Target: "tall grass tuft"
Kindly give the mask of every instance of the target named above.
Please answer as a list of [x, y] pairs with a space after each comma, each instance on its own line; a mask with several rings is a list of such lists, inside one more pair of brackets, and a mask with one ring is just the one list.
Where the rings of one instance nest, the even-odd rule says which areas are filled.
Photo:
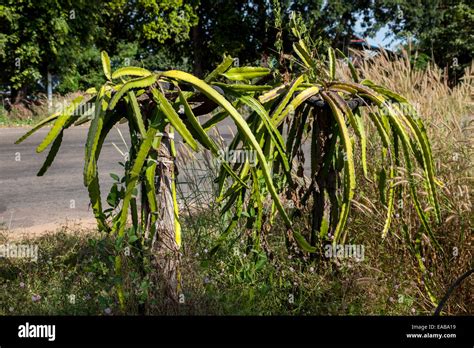
[[[431, 143], [436, 169], [442, 218], [441, 224], [433, 225], [433, 229], [445, 253], [436, 252], [427, 240], [422, 240], [420, 248], [428, 269], [424, 273], [417, 270], [416, 261], [409, 257], [409, 252], [402, 243], [405, 233], [414, 233], [419, 227], [415, 210], [401, 196], [398, 205], [404, 208], [399, 209], [391, 236], [381, 248], [376, 241], [371, 246], [375, 253], [372, 257], [379, 257], [378, 266], [391, 277], [395, 284], [404, 278], [418, 280], [417, 291], [423, 305], [430, 312], [429, 299], [422, 295], [424, 282], [430, 282], [437, 298], [441, 298], [452, 283], [465, 272], [472, 268], [472, 236], [474, 221], [472, 198], [474, 186], [474, 114], [472, 98], [473, 94], [474, 64], [467, 68], [464, 79], [454, 88], [449, 87], [441, 69], [432, 65], [423, 70], [414, 68], [410, 63], [410, 56], [405, 52], [398, 60], [389, 60], [387, 53], [383, 53], [370, 60], [363, 60], [359, 67], [362, 76], [405, 96], [415, 106], [425, 125]], [[351, 234], [360, 236], [364, 241], [377, 240], [377, 221], [383, 221], [384, 210], [377, 202], [377, 182], [364, 181], [361, 190], [362, 194], [355, 198], [358, 203], [352, 217]], [[469, 289], [472, 289], [473, 281], [472, 277], [465, 280], [461, 286], [451, 296], [444, 309], [449, 314], [464, 314], [473, 312], [473, 304]], [[369, 139], [367, 161], [377, 161], [379, 150]], [[341, 78], [349, 80], [351, 75], [348, 68], [343, 70]], [[403, 185], [403, 178], [398, 176], [397, 181]], [[397, 276], [396, 268], [400, 270]]]

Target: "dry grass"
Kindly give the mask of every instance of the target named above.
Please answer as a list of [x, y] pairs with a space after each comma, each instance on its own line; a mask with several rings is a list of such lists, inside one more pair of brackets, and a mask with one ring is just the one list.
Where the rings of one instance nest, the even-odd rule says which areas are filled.
[[[378, 223], [384, 221], [385, 208], [377, 203], [377, 187], [366, 181], [359, 181], [361, 194], [356, 198], [363, 206], [356, 204], [352, 214], [351, 235], [359, 236], [372, 252], [372, 266], [388, 276], [386, 284], [380, 283], [370, 286], [365, 290], [376, 293], [386, 292], [387, 296], [394, 297], [394, 286], [398, 289], [405, 283], [407, 291], [413, 295], [428, 312], [432, 312], [432, 305], [426, 295], [423, 282], [428, 280], [435, 295], [440, 299], [453, 281], [472, 267], [472, 234], [474, 223], [472, 200], [474, 177], [473, 163], [474, 145], [473, 78], [474, 65], [467, 69], [464, 80], [454, 88], [449, 88], [440, 69], [432, 65], [425, 70], [414, 70], [409, 62], [406, 52], [403, 57], [391, 62], [384, 53], [374, 59], [364, 61], [359, 68], [361, 76], [405, 96], [416, 107], [424, 122], [433, 150], [437, 178], [443, 186], [438, 187], [442, 216], [442, 223], [438, 225], [433, 221], [433, 230], [443, 248], [444, 253], [436, 253], [427, 240], [422, 240], [422, 249], [428, 269], [427, 274], [421, 274], [403, 239], [403, 228], [413, 235], [420, 225], [415, 212], [407, 200], [402, 216], [394, 221], [390, 238], [381, 244]], [[445, 308], [447, 314], [465, 314], [474, 312], [474, 306], [471, 292], [473, 281], [471, 276], [452, 295]], [[369, 142], [368, 156], [370, 168], [377, 161], [380, 145], [376, 142]], [[350, 79], [349, 71], [345, 71], [343, 78]], [[368, 128], [369, 139], [372, 130]]]

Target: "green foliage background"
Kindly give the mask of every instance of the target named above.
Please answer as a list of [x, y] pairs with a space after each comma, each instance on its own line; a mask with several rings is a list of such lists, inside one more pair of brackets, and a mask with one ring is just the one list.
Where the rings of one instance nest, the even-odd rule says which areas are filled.
[[[84, 0], [35, 1], [31, 0], [4, 0], [0, 10], [0, 84], [11, 86], [13, 97], [44, 90], [44, 81], [49, 70], [60, 81], [55, 91], [61, 93], [82, 89], [91, 85], [100, 85], [103, 81], [98, 66], [100, 50], [106, 50], [110, 54], [114, 68], [125, 65], [139, 65], [163, 70], [178, 68], [202, 76], [220, 61], [224, 53], [239, 58], [240, 63], [269, 62], [268, 58], [275, 55], [275, 36], [290, 37], [289, 17], [292, 10], [300, 13], [312, 38], [323, 40], [346, 53], [355, 32], [356, 22], [360, 21], [360, 35], [371, 36], [384, 26], [388, 26], [394, 38], [410, 44], [411, 49], [419, 52], [423, 60], [419, 65], [425, 67], [427, 60], [433, 61], [441, 67], [447, 67], [452, 82], [458, 82], [464, 68], [471, 62], [474, 48], [474, 9], [467, 0], [378, 0], [310, 0], [300, 1], [278, 0], [189, 0], [112, 0], [92, 2]], [[281, 8], [282, 31], [275, 27], [275, 13], [277, 8]]]

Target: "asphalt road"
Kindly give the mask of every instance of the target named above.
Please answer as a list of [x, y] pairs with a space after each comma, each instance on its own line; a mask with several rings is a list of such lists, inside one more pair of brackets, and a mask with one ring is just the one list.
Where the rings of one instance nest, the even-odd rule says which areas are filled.
[[[42, 178], [36, 175], [48, 153], [49, 149], [40, 154], [36, 153], [35, 149], [49, 131], [47, 127], [39, 130], [22, 143], [15, 146], [15, 141], [30, 128], [0, 128], [0, 229], [12, 230], [47, 224], [86, 219], [93, 219], [93, 215], [89, 205], [87, 190], [83, 184], [83, 172], [84, 146], [87, 134], [87, 127], [81, 126], [68, 129], [64, 134], [62, 145], [52, 165]], [[102, 197], [104, 202], [113, 180], [108, 173], [122, 174], [123, 169], [117, 162], [123, 161], [123, 157], [115, 147], [113, 143], [125, 152], [126, 147], [118, 131], [114, 129], [109, 134], [104, 144], [98, 164]], [[231, 132], [228, 126], [222, 126], [220, 130], [224, 139], [231, 139]], [[129, 140], [127, 126], [119, 126], [127, 144]]]
[[[40, 177], [36, 175], [48, 153], [49, 149], [38, 155], [35, 150], [50, 129], [46, 127], [39, 130], [22, 143], [15, 146], [15, 141], [30, 128], [0, 128], [0, 230], [5, 229], [9, 230], [30, 229], [35, 226], [42, 226], [86, 219], [92, 222], [93, 214], [89, 206], [89, 200], [87, 190], [83, 184], [83, 174], [84, 146], [87, 134], [87, 126], [69, 128], [64, 134], [62, 145], [53, 163], [44, 176]], [[104, 203], [113, 181], [109, 173], [122, 174], [123, 169], [117, 162], [123, 161], [123, 157], [117, 150], [113, 144], [117, 145], [124, 153], [126, 147], [118, 131], [114, 129], [109, 134], [104, 144], [98, 164], [102, 197]], [[231, 140], [234, 127], [230, 119], [218, 127], [220, 134], [226, 143]], [[120, 125], [121, 132], [128, 144], [128, 127]], [[186, 193], [186, 184], [181, 184], [180, 189]], [[178, 178], [178, 183], [185, 181]], [[304, 149], [309, 154], [310, 149]]]
[[[48, 153], [48, 149], [38, 155], [35, 150], [37, 146], [48, 132], [49, 128], [43, 128], [19, 145], [15, 145], [14, 141], [20, 137], [29, 128], [0, 128], [0, 222], [9, 229], [22, 228], [70, 219], [81, 219], [93, 217], [88, 205], [88, 195], [82, 179], [84, 154], [84, 146], [87, 133], [87, 127], [75, 127], [65, 132], [61, 148], [54, 162], [44, 176], [40, 177], [36, 175]], [[104, 192], [109, 189], [113, 179], [107, 174], [111, 172], [119, 173], [121, 168], [118, 164], [122, 157], [112, 144], [113, 142], [123, 149], [124, 145], [117, 131], [113, 131], [103, 146], [102, 155], [98, 165]]]

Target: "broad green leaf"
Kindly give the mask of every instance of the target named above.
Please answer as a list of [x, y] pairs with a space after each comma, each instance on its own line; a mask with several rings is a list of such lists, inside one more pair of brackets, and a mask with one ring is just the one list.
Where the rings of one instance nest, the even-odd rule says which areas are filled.
[[105, 94], [105, 88], [102, 87], [98, 95], [95, 106], [95, 114], [88, 131], [87, 139], [85, 149], [84, 172], [84, 181], [85, 187], [89, 185], [97, 174], [97, 160], [96, 155], [105, 117], [108, 104], [108, 98]]
[[277, 118], [272, 121], [275, 126], [279, 126], [284, 119], [289, 113], [294, 112], [295, 112], [298, 107], [308, 99], [315, 95], [319, 93], [319, 88], [314, 86], [315, 87], [310, 87], [304, 90], [297, 95], [287, 106], [283, 111]]
[[256, 92], [267, 91], [272, 89], [273, 87], [269, 85], [261, 85], [243, 84], [241, 83], [229, 84], [217, 82], [213, 82], [212, 85], [214, 85], [231, 90], [235, 92], [249, 92], [247, 93]]
[[83, 97], [79, 96], [73, 100], [71, 104], [65, 109], [63, 114], [58, 117], [57, 118], [53, 126], [47, 135], [39, 146], [37, 147], [36, 152], [39, 153], [45, 150], [55, 139], [63, 129], [63, 128], [73, 116], [76, 109], [83, 99]]
[[276, 120], [278, 120], [281, 114], [286, 106], [289, 102], [293, 95], [296, 91], [300, 84], [304, 81], [305, 77], [306, 76], [302, 75], [300, 76], [294, 80], [289, 88], [287, 93], [283, 99], [282, 99], [277, 107], [271, 116], [272, 121], [276, 124]]
[[120, 182], [120, 178], [117, 174], [113, 173], [109, 173], [110, 177], [115, 180], [115, 181]]
[[[197, 133], [201, 141], [206, 148], [210, 150], [213, 155], [218, 155], [219, 148], [212, 138], [208, 136], [204, 129], [200, 124], [197, 118], [194, 114], [184, 95], [180, 89], [178, 89], [180, 101], [184, 108], [185, 113], [189, 122], [193, 128]], [[245, 184], [237, 175], [231, 168], [227, 162], [223, 161], [222, 165], [231, 176], [242, 184], [245, 185]]]
[[237, 98], [256, 112], [259, 117], [261, 118], [266, 129], [272, 140], [277, 148], [278, 153], [281, 158], [286, 171], [289, 172], [290, 170], [288, 159], [285, 152], [285, 147], [284, 142], [279, 131], [277, 130], [264, 107], [255, 99], [249, 96], [238, 96]]
[[391, 224], [394, 209], [395, 193], [395, 189], [393, 180], [394, 180], [395, 173], [393, 165], [390, 166], [389, 177], [389, 182], [387, 206], [387, 216], [382, 233], [382, 239], [386, 238], [387, 235]]
[[259, 96], [259, 98], [258, 98], [261, 103], [264, 104], [276, 98], [282, 94], [286, 91], [287, 87], [286, 85], [282, 85], [277, 87], [276, 87], [265, 93]]
[[58, 112], [44, 119], [37, 124], [30, 130], [22, 136], [17, 140], [16, 139], [15, 144], [19, 144], [22, 142], [38, 130], [44, 126], [52, 121], [57, 119], [61, 114], [62, 113]]
[[[110, 229], [106, 221], [105, 216], [102, 210], [101, 194], [100, 189], [99, 177], [97, 171], [95, 171], [95, 175], [92, 179], [87, 186], [89, 196], [94, 214], [98, 224], [99, 230], [109, 232]], [[95, 165], [100, 155], [101, 150], [104, 142], [108, 134], [113, 127], [120, 119], [120, 115], [107, 115], [104, 124], [102, 131], [100, 132], [100, 136], [96, 146], [95, 147], [95, 160]]]
[[[426, 177], [426, 185], [430, 193], [429, 197], [431, 202], [435, 208], [435, 213], [438, 223], [440, 220], [440, 210], [435, 187], [435, 183], [434, 166], [431, 149], [428, 138], [422, 124], [421, 120], [414, 107], [409, 103], [407, 99], [383, 87], [373, 86], [374, 90], [393, 99], [397, 102], [402, 103], [408, 108], [408, 112], [404, 113], [396, 106], [386, 105], [386, 107], [394, 110], [410, 129], [416, 140], [418, 145], [421, 149], [422, 155], [422, 161]], [[415, 116], [420, 121], [419, 125], [415, 119]]]
[[335, 77], [336, 61], [335, 56], [334, 49], [330, 47], [328, 49], [329, 67], [329, 78], [334, 81]]
[[111, 207], [115, 208], [118, 206], [120, 199], [120, 191], [119, 193], [118, 187], [116, 183], [114, 183], [111, 188], [108, 196], [107, 197], [107, 202]]
[[152, 85], [156, 82], [157, 76], [155, 75], [149, 75], [149, 76], [133, 79], [125, 83], [120, 89], [120, 90], [115, 93], [109, 104], [109, 110], [114, 109], [116, 105], [121, 98], [126, 93], [131, 89], [136, 88], [143, 88], [148, 87]]
[[135, 94], [132, 90], [127, 93], [128, 97], [128, 100], [132, 110], [132, 114], [135, 121], [139, 130], [140, 134], [142, 138], [146, 135], [146, 131], [143, 120], [139, 105]]
[[139, 76], [144, 77], [148, 76], [152, 74], [153, 73], [148, 70], [143, 68], [137, 67], [122, 67], [113, 72], [112, 76], [110, 76], [114, 79], [116, 79], [123, 76]]
[[343, 231], [348, 217], [351, 201], [353, 197], [356, 184], [355, 175], [355, 169], [352, 148], [352, 144], [348, 129], [347, 129], [343, 115], [331, 95], [323, 91], [321, 94], [323, 98], [328, 104], [330, 107], [338, 125], [345, 154], [344, 175], [344, 179], [347, 183], [347, 187], [344, 191], [344, 201], [342, 205], [340, 217], [334, 233], [334, 239], [333, 243], [337, 244], [340, 235]]
[[125, 233], [125, 228], [127, 220], [128, 214], [128, 210], [132, 196], [132, 194], [136, 186], [142, 169], [148, 154], [152, 146], [154, 138], [158, 130], [152, 123], [148, 129], [146, 136], [141, 144], [129, 176], [126, 186], [126, 191], [125, 196], [122, 203], [122, 208], [118, 222], [119, 223], [117, 234], [119, 237], [123, 237]]
[[231, 68], [224, 73], [221, 73], [221, 75], [230, 80], [237, 81], [250, 80], [255, 78], [262, 77], [268, 75], [272, 71], [268, 68], [258, 67], [238, 67], [234, 68]]
[[151, 89], [154, 98], [165, 115], [170, 122], [176, 130], [182, 137], [185, 142], [196, 152], [198, 148], [198, 145], [196, 141], [172, 106], [166, 98], [161, 92], [154, 88]]
[[223, 73], [233, 64], [234, 60], [232, 57], [228, 56], [224, 56], [224, 58], [222, 62], [210, 73], [205, 77], [204, 81], [208, 83], [214, 81], [217, 77]]
[[101, 54], [102, 67], [103, 67], [104, 74], [108, 80], [112, 80], [111, 71], [110, 59], [107, 53], [108, 52], [102, 51]]
[[312, 253], [313, 253], [317, 252], [317, 248], [313, 246], [310, 245], [305, 238], [305, 237], [298, 232], [297, 231], [293, 231], [293, 235], [295, 239], [295, 240], [300, 247], [302, 249], [307, 252]]
[[314, 61], [311, 57], [310, 53], [303, 40], [300, 39], [298, 42], [293, 44], [293, 48], [296, 53], [306, 66], [308, 68], [314, 68], [315, 66]]
[[52, 163], [54, 159], [58, 152], [62, 142], [63, 135], [63, 131], [62, 130], [54, 141], [43, 165], [37, 174], [37, 176], [43, 176]]

